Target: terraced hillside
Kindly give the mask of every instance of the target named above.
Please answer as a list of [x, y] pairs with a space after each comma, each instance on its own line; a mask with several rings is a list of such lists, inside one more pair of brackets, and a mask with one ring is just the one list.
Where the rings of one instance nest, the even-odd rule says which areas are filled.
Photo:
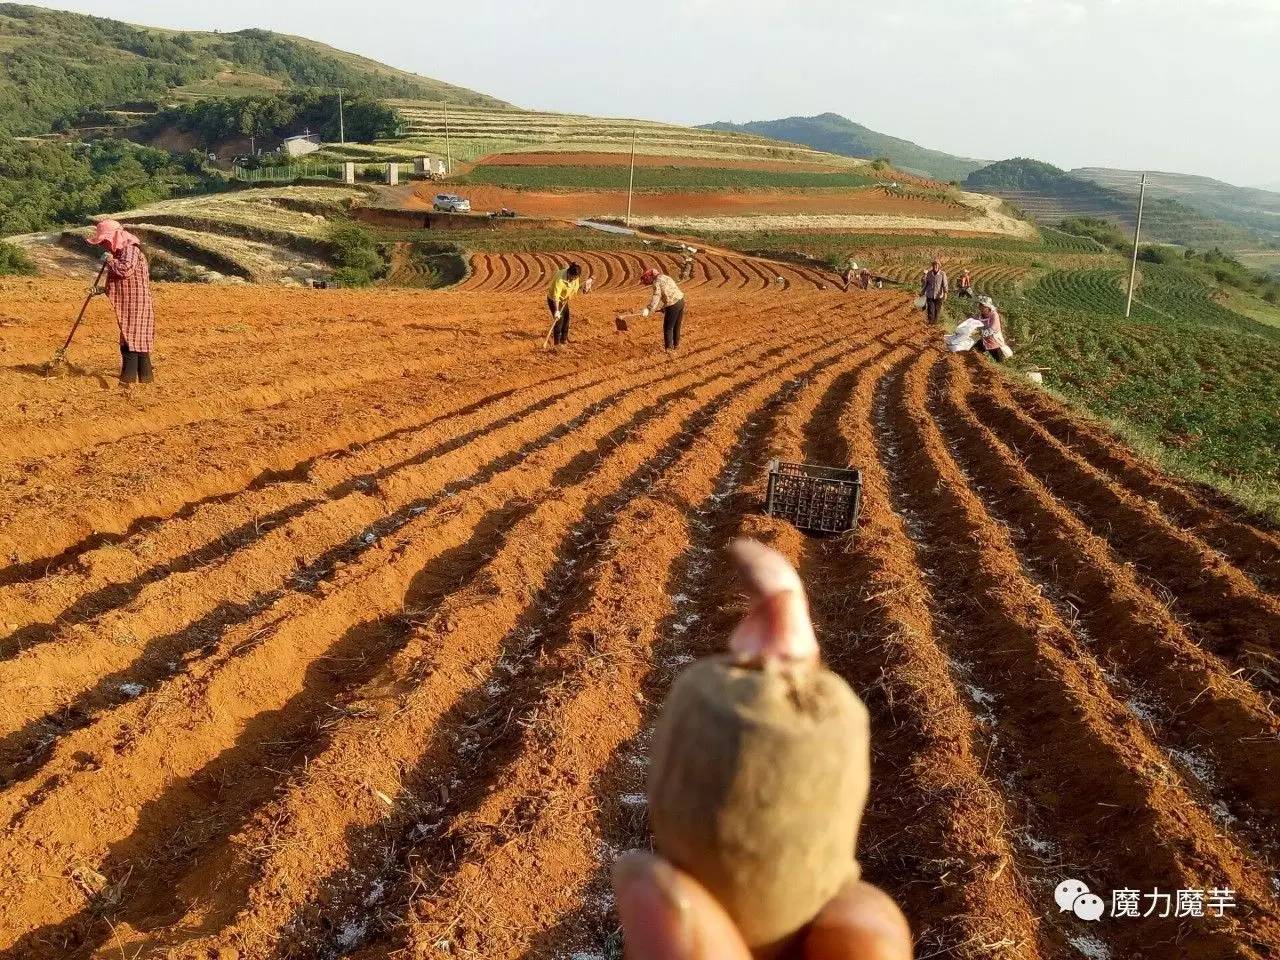
[[[110, 215], [124, 223], [143, 240], [153, 266], [165, 279], [179, 279], [297, 285], [331, 274], [327, 236], [335, 217], [342, 217], [352, 203], [368, 198], [363, 188], [312, 186], [281, 186], [162, 201], [141, 208]], [[80, 242], [92, 229], [87, 227], [56, 234], [29, 235], [11, 239], [37, 257], [45, 276], [79, 276], [92, 269], [90, 257], [97, 255]]]
[[[606, 871], [615, 851], [648, 842], [642, 791], [646, 731], [675, 669], [720, 644], [742, 607], [721, 550], [741, 533], [772, 541], [803, 570], [827, 658], [862, 694], [874, 715], [874, 787], [860, 846], [865, 873], [904, 904], [923, 956], [1047, 958], [1168, 956], [1254, 960], [1280, 952], [1276, 637], [1280, 635], [1280, 540], [1211, 496], [1168, 478], [1043, 395], [1005, 380], [975, 358], [941, 354], [903, 293], [817, 290], [797, 272], [744, 298], [734, 283], [691, 287], [685, 345], [664, 357], [645, 323], [620, 336], [608, 321], [635, 293], [582, 297], [570, 347], [545, 353], [539, 292], [293, 291], [165, 285], [157, 290], [164, 323], [153, 390], [102, 390], [116, 360], [110, 322], [94, 307], [70, 377], [44, 381], [37, 370], [82, 292], [79, 284], [6, 280], [0, 480], [0, 690], [0, 799], [0, 954], [15, 957], [555, 957], [609, 954], [618, 946]], [[864, 470], [864, 512], [857, 534], [813, 540], [759, 514], [769, 457], [856, 464]], [[1237, 903], [1222, 916], [1086, 924], [1051, 907], [1065, 870], [1099, 890], [1231, 887]]]
[[630, 151], [634, 131], [637, 154], [735, 159], [792, 161], [838, 168], [858, 167], [865, 162], [752, 135], [717, 132], [643, 120], [611, 118], [478, 106], [464, 107], [410, 100], [387, 101], [406, 119], [402, 137], [381, 146], [399, 152], [416, 147], [444, 152], [447, 125], [453, 158], [468, 161], [493, 153], [525, 149], [621, 153]]

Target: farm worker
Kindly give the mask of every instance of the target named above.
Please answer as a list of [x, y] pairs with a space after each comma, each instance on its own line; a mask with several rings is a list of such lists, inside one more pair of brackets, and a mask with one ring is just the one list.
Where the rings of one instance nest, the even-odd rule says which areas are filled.
[[150, 285], [148, 260], [141, 250], [139, 239], [116, 221], [108, 219], [99, 222], [89, 243], [107, 248], [101, 258], [105, 268], [106, 284], [93, 290], [93, 295], [106, 295], [115, 312], [119, 329], [122, 366], [119, 379], [122, 384], [151, 383], [154, 377], [150, 354], [154, 344], [155, 332], [154, 306]]
[[697, 252], [696, 248], [689, 246], [683, 246], [684, 254], [681, 267], [680, 282], [686, 282], [691, 280], [693, 276], [695, 262], [694, 257]]
[[[613, 869], [613, 884], [628, 960], [751, 960], [751, 954], [726, 911], [696, 879], [653, 853], [636, 851], [619, 858]], [[863, 881], [850, 881], [830, 899], [807, 930], [801, 933], [802, 942], [788, 947], [786, 955], [815, 960], [910, 960], [913, 954], [909, 926], [898, 906], [881, 890]], [[813, 633], [806, 608], [799, 616], [769, 615], [765, 643], [789, 647], [795, 634]], [[771, 610], [795, 610], [780, 603], [786, 595], [777, 587], [763, 586], [753, 611], [768, 603]], [[780, 578], [760, 562], [761, 566], [750, 579], [765, 585], [780, 584]]]
[[859, 285], [861, 289], [866, 290], [870, 288], [872, 280], [872, 275], [868, 269], [864, 268], [859, 271]]
[[997, 362], [1002, 362], [1013, 354], [1003, 335], [1001, 317], [992, 299], [988, 296], [980, 296], [978, 300], [979, 308], [977, 317], [971, 318], [981, 321], [981, 342], [974, 347], [979, 353], [984, 352]]
[[858, 275], [858, 262], [851, 256], [845, 262], [845, 291], [854, 285], [854, 276]]
[[568, 342], [570, 319], [569, 300], [579, 292], [581, 270], [577, 262], [571, 262], [568, 266], [556, 273], [548, 290], [547, 305], [555, 321], [553, 332], [555, 345], [562, 345]]
[[652, 296], [649, 304], [642, 310], [641, 315], [647, 317], [659, 310], [663, 312], [664, 348], [669, 351], [678, 349], [680, 340], [681, 326], [685, 303], [684, 294], [672, 278], [652, 267], [645, 270], [640, 281], [646, 285], [652, 285]]
[[926, 302], [927, 318], [930, 323], [937, 323], [943, 303], [948, 293], [948, 276], [941, 268], [941, 262], [939, 258], [934, 258], [931, 265], [931, 269], [924, 274], [921, 287], [921, 293]]
[[972, 284], [972, 280], [970, 270], [966, 268], [959, 279], [957, 292], [960, 297], [969, 298], [973, 297]]

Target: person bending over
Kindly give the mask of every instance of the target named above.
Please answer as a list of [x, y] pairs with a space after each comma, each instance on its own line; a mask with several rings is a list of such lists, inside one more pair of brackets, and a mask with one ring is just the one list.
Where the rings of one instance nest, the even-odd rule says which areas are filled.
[[664, 350], [672, 351], [678, 349], [680, 343], [682, 319], [686, 300], [675, 280], [652, 267], [645, 270], [640, 280], [643, 284], [652, 286], [652, 296], [650, 302], [641, 312], [642, 317], [647, 317], [660, 309], [663, 315]]
[[554, 342], [557, 346], [568, 343], [571, 316], [569, 302], [580, 290], [581, 267], [575, 262], [571, 262], [568, 266], [556, 273], [548, 290], [547, 303], [549, 310], [555, 321], [553, 329]]
[[101, 259], [106, 273], [105, 286], [93, 288], [92, 295], [105, 295], [111, 303], [117, 318], [122, 365], [119, 379], [122, 384], [149, 383], [154, 379], [151, 357], [155, 336], [155, 320], [148, 261], [141, 248], [139, 239], [116, 221], [107, 219], [99, 222], [89, 243], [107, 248]]

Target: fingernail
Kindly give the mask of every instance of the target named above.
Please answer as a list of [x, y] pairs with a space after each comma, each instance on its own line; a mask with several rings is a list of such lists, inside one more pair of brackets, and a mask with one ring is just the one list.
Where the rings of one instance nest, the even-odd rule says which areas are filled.
[[614, 864], [613, 874], [616, 897], [625, 936], [626, 957], [630, 960], [678, 960], [692, 956], [692, 941], [689, 923], [689, 902], [681, 890], [681, 882], [678, 873], [664, 861], [650, 854], [636, 852], [625, 855]]

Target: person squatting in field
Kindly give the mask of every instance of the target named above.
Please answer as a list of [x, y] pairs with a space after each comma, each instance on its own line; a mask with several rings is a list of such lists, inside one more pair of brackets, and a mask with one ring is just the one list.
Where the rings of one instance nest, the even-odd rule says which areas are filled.
[[957, 284], [957, 292], [959, 297], [966, 298], [972, 298], [973, 294], [972, 285], [972, 279], [970, 270], [966, 268], [960, 277]]
[[[628, 960], [751, 960], [752, 954], [726, 909], [692, 875], [651, 852], [630, 852], [618, 860], [613, 869], [613, 884]], [[896, 903], [877, 887], [857, 879], [847, 882], [822, 908], [785, 955], [815, 960], [910, 960], [912, 953], [910, 927]], [[790, 580], [777, 565], [786, 562], [767, 551], [759, 551], [747, 581], [754, 584], [751, 608], [737, 630], [755, 638], [761, 649], [791, 650], [813, 641], [813, 629], [806, 602], [789, 585]]]
[[930, 324], [936, 323], [939, 318], [943, 303], [949, 291], [948, 278], [946, 273], [941, 268], [941, 261], [936, 257], [932, 262], [931, 269], [923, 275], [921, 287], [921, 294], [925, 299], [926, 303], [927, 319]]
[[650, 267], [641, 275], [641, 282], [646, 285], [652, 285], [652, 296], [650, 302], [641, 312], [641, 316], [647, 317], [660, 309], [663, 314], [664, 349], [671, 351], [679, 348], [682, 321], [686, 298], [674, 279], [654, 268]]
[[581, 269], [576, 262], [571, 262], [568, 266], [556, 273], [548, 290], [547, 305], [555, 321], [553, 329], [554, 342], [557, 346], [568, 343], [571, 316], [569, 302], [580, 290], [580, 279]]
[[141, 249], [139, 239], [114, 220], [107, 219], [99, 222], [90, 243], [107, 247], [102, 259], [106, 275], [105, 286], [95, 287], [90, 295], [106, 295], [114, 310], [119, 329], [122, 364], [119, 380], [122, 384], [149, 383], [154, 379], [151, 357], [155, 336], [154, 305], [150, 286], [148, 261]]
[[997, 362], [1002, 362], [1013, 354], [1003, 334], [1001, 317], [992, 299], [986, 295], [978, 297], [978, 316], [970, 318], [981, 321], [980, 339], [972, 348], [981, 353], [985, 353]]

